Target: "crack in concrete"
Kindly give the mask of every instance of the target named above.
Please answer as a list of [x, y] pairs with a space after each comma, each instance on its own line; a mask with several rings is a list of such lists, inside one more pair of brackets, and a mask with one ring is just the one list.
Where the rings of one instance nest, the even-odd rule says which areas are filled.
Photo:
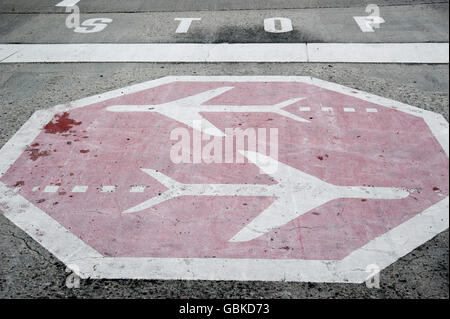
[[55, 261], [50, 260], [50, 259], [43, 254], [37, 250], [31, 247], [27, 241], [27, 240], [19, 236], [18, 236], [11, 231], [10, 230], [6, 230], [11, 234], [12, 237], [17, 239], [21, 241], [25, 246], [27, 249], [31, 251], [39, 257], [41, 257], [47, 262], [51, 264], [55, 264]]
[[20, 51], [14, 51], [13, 53], [0, 60], [0, 64], [1, 63], [9, 58], [19, 52]]

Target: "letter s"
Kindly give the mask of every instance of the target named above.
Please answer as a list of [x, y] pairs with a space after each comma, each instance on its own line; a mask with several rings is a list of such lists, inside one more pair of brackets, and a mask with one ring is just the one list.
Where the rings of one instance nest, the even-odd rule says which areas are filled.
[[110, 24], [113, 20], [109, 18], [92, 18], [94, 19], [89, 19], [84, 21], [81, 25], [81, 26], [74, 29], [74, 32], [81, 33], [92, 33], [99, 32], [105, 29], [108, 25], [109, 22]]

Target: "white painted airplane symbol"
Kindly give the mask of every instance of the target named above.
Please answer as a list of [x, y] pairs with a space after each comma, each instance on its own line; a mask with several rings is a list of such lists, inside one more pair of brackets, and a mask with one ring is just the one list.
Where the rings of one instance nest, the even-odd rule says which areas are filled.
[[373, 199], [401, 199], [409, 196], [409, 192], [401, 188], [379, 187], [345, 186], [339, 186], [328, 183], [269, 157], [253, 152], [239, 151], [252, 162], [261, 168], [263, 172], [273, 177], [279, 183], [274, 185], [250, 184], [186, 184], [180, 183], [161, 173], [151, 169], [141, 169], [146, 173], [157, 180], [169, 189], [165, 192], [123, 212], [126, 213], [135, 213], [180, 196], [253, 196], [278, 197], [273, 203], [229, 240], [231, 242], [247, 242], [286, 224], [298, 217], [332, 200], [346, 198]]
[[216, 89], [210, 90], [191, 96], [170, 102], [156, 105], [116, 105], [108, 107], [107, 110], [113, 112], [156, 112], [183, 123], [192, 128], [194, 121], [201, 121], [202, 125], [201, 131], [207, 134], [217, 136], [225, 136], [225, 134], [211, 123], [202, 117], [201, 112], [242, 112], [246, 113], [257, 112], [269, 112], [278, 114], [300, 122], [309, 122], [309, 121], [286, 111], [282, 109], [305, 98], [295, 98], [273, 105], [253, 105], [245, 106], [223, 105], [204, 105], [204, 103], [234, 88], [232, 87], [222, 87]]

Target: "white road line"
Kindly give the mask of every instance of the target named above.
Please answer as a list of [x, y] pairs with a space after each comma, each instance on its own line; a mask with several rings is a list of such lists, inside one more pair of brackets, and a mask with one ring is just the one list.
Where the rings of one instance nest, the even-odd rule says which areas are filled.
[[75, 5], [79, 2], [81, 1], [79, 0], [64, 0], [60, 2], [55, 5], [55, 6], [64, 7], [70, 7]]
[[201, 21], [201, 18], [177, 18], [173, 19], [176, 21], [180, 21], [178, 26], [175, 32], [178, 33], [187, 33], [193, 21]]
[[36, 44], [0, 45], [0, 49], [12, 48], [19, 51], [0, 62], [4, 63], [73, 62], [293, 62], [306, 62], [306, 44], [101, 44], [92, 43], [88, 44]]
[[85, 186], [77, 185], [78, 186], [74, 186], [72, 190], [72, 193], [85, 193], [87, 191], [88, 187], [89, 186]]
[[307, 46], [309, 62], [320, 62], [377, 63], [449, 63], [449, 47], [448, 43], [312, 43]]
[[44, 190], [45, 193], [54, 193], [58, 191], [59, 187], [60, 186], [56, 186], [50, 185], [48, 186], [46, 186]]
[[[323, 112], [332, 112], [334, 111], [332, 107], [322, 107], [321, 110]], [[356, 109], [354, 108], [343, 108], [343, 111], [349, 113], [357, 112], [356, 111]], [[366, 108], [366, 112], [369, 113], [377, 113], [378, 111], [378, 109], [374, 108]], [[303, 112], [307, 112], [311, 111], [311, 108], [309, 107], [299, 107], [299, 111]]]
[[0, 62], [1, 62], [11, 56], [17, 52], [15, 49], [11, 48], [6, 48], [0, 47]]
[[116, 186], [103, 186], [101, 190], [101, 192], [106, 193], [110, 193], [115, 192], [116, 188]]
[[130, 188], [130, 192], [133, 193], [143, 193], [145, 190], [145, 186], [133, 186]]
[[6, 56], [0, 63], [91, 62], [338, 62], [361, 63], [449, 63], [448, 43], [352, 43], [293, 43], [199, 44], [184, 43], [164, 44], [109, 44], [89, 43], [87, 44], [6, 44], [0, 45], [0, 52], [14, 52], [10, 56]]

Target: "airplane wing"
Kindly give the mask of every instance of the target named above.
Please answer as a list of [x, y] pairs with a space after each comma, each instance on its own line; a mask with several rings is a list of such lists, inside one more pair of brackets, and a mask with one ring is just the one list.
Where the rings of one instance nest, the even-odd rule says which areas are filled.
[[140, 169], [144, 172], [149, 175], [167, 188], [167, 190], [159, 195], [154, 197], [139, 204], [124, 211], [124, 214], [140, 212], [141, 211], [154, 206], [172, 198], [176, 197], [177, 191], [181, 185], [180, 183], [161, 173], [155, 170], [151, 169]]
[[[330, 200], [327, 195], [326, 188], [320, 186], [326, 184], [319, 179], [262, 154], [249, 151], [238, 151], [243, 155], [260, 168], [265, 173], [271, 176], [281, 184], [286, 185], [286, 191], [278, 198], [266, 209], [249, 223], [245, 227], [229, 240], [231, 242], [243, 242], [252, 240], [276, 228], [283, 226], [301, 215], [325, 203]], [[315, 191], [321, 193], [321, 196], [316, 196], [307, 200], [303, 200], [302, 198], [298, 198], [288, 186], [292, 184], [291, 179], [295, 179], [295, 183], [300, 188], [304, 187], [306, 189], [312, 186], [316, 188]]]
[[210, 90], [184, 98], [158, 105], [116, 105], [108, 107], [107, 110], [113, 112], [157, 112], [182, 123], [188, 126], [199, 130], [207, 134], [215, 136], [225, 136], [224, 132], [223, 132], [201, 116], [199, 112], [195, 110], [195, 107], [200, 105], [234, 88], [232, 87], [222, 87]]
[[214, 98], [223, 94], [228, 91], [232, 90], [235, 87], [222, 87], [218, 88], [206, 91], [174, 101], [165, 104], [176, 104], [177, 106], [184, 107], [199, 106]]
[[405, 190], [397, 188], [337, 186], [330, 184], [310, 175], [262, 154], [248, 151], [239, 151], [252, 162], [258, 166], [261, 170], [275, 178], [283, 186], [284, 191], [270, 206], [238, 232], [238, 233], [229, 240], [231, 242], [245, 242], [256, 238], [274, 229], [282, 226], [302, 215], [334, 199], [341, 198], [368, 198], [401, 199], [406, 197], [410, 194]]
[[159, 195], [139, 204], [124, 211], [121, 213], [127, 214], [132, 213], [136, 213], [152, 207], [156, 205], [171, 199], [175, 197], [177, 195], [171, 190], [167, 190]]
[[274, 229], [282, 226], [293, 220], [302, 214], [312, 209], [313, 209], [314, 204], [304, 205], [305, 203], [296, 208], [295, 197], [290, 197], [290, 194], [286, 194], [285, 198], [278, 198], [265, 210], [244, 227], [235, 235], [228, 242], [244, 242], [252, 240], [269, 232]]
[[158, 111], [162, 114], [181, 122], [188, 126], [214, 136], [225, 136], [225, 134], [202, 116], [199, 112], [193, 110], [192, 106], [199, 106], [212, 99], [223, 94], [228, 91], [233, 89], [233, 87], [221, 87], [219, 88], [210, 90], [168, 103], [166, 103], [172, 107], [161, 107]]
[[197, 130], [205, 133], [212, 136], [218, 136], [223, 137], [227, 135], [219, 129], [214, 125], [203, 117], [200, 113], [195, 111], [188, 108], [171, 109], [169, 108], [165, 109], [161, 108], [158, 112], [164, 115], [184, 124]]

